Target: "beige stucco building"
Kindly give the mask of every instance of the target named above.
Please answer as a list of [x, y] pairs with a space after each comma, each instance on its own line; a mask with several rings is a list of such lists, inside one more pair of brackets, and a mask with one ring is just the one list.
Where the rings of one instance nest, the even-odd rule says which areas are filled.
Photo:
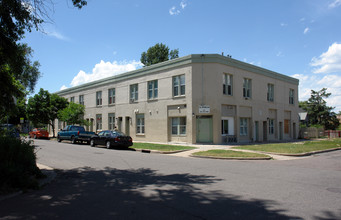
[[[86, 105], [84, 118], [92, 124], [87, 129], [93, 131], [117, 128], [131, 136], [135, 141], [205, 143], [223, 144], [229, 142], [258, 142], [297, 139], [299, 122], [298, 113], [298, 80], [284, 75], [217, 54], [194, 54], [146, 67], [133, 71], [96, 81], [60, 91], [56, 93], [70, 101]], [[62, 122], [57, 124], [57, 129], [63, 128]]]

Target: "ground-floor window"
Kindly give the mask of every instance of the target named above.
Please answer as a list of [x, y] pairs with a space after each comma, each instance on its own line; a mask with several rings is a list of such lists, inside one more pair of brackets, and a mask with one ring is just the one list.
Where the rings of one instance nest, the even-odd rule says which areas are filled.
[[108, 126], [109, 130], [114, 130], [115, 128], [115, 114], [113, 113], [109, 113], [108, 116]]
[[285, 134], [289, 134], [290, 130], [290, 120], [285, 119], [284, 122], [284, 132]]
[[144, 114], [137, 114], [136, 117], [136, 133], [139, 134], [144, 134], [145, 132], [145, 121]]
[[176, 118], [172, 118], [172, 135], [186, 135], [186, 117], [174, 117]]
[[240, 134], [241, 136], [245, 136], [248, 135], [248, 119], [246, 118], [240, 118]]
[[274, 134], [274, 119], [269, 119], [269, 134]]
[[96, 117], [96, 130], [102, 130], [102, 114], [97, 114]]

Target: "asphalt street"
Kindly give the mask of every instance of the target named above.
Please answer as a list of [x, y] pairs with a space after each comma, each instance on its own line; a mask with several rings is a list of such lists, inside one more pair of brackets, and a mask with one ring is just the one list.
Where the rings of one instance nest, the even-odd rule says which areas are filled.
[[73, 145], [69, 143], [41, 140], [35, 140], [38, 163], [52, 167], [56, 170], [57, 176], [51, 183], [40, 190], [28, 192], [5, 200], [0, 201], [0, 219], [159, 219], [341, 219], [341, 151], [325, 153], [294, 160], [273, 161], [235, 161], [171, 156], [162, 154], [148, 154], [125, 149], [107, 149], [103, 147], [92, 148], [88, 145]]

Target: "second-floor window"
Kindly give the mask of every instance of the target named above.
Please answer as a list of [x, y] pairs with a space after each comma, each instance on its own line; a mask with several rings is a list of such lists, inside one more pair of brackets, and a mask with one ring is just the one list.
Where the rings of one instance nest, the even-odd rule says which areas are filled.
[[113, 89], [109, 89], [108, 92], [108, 104], [114, 104], [115, 102], [115, 88], [111, 88]]
[[291, 89], [289, 91], [289, 104], [294, 104], [294, 91], [295, 90]]
[[274, 101], [274, 85], [272, 84], [268, 84], [267, 99], [267, 101], [272, 102]]
[[74, 97], [70, 97], [70, 102], [75, 102], [75, 97], [73, 96]]
[[137, 101], [138, 99], [138, 84], [132, 84], [134, 85], [130, 85], [130, 101], [133, 102]]
[[251, 98], [251, 92], [252, 94], [251, 87], [252, 89], [251, 79], [244, 78], [243, 85], [243, 97], [246, 98]]
[[84, 95], [79, 95], [79, 104], [84, 105]]
[[223, 94], [228, 95], [232, 95], [233, 88], [232, 87], [232, 79], [233, 79], [232, 75], [228, 74], [223, 74]]
[[174, 97], [179, 96], [184, 96], [185, 94], [185, 75], [180, 75], [178, 76], [174, 76], [173, 79], [173, 95]]
[[96, 106], [101, 106], [102, 104], [102, 91], [98, 91], [97, 93], [96, 91]]
[[148, 84], [148, 99], [154, 99], [158, 98], [158, 81], [156, 80], [152, 80], [154, 81], [149, 81]]

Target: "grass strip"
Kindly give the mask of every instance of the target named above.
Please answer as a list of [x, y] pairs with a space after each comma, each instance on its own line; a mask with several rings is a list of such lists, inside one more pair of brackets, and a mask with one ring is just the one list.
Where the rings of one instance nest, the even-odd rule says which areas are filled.
[[143, 143], [138, 143], [134, 142], [134, 144], [131, 148], [139, 149], [143, 149], [154, 150], [168, 152], [173, 151], [177, 151], [186, 150], [195, 149], [195, 147], [182, 146], [178, 145], [167, 145], [161, 144]]
[[341, 140], [340, 138], [338, 139], [319, 140], [313, 141], [309, 141], [290, 143], [267, 144], [259, 145], [248, 145], [236, 147], [233, 148], [237, 149], [241, 149], [257, 151], [268, 152], [276, 153], [293, 154], [307, 153], [315, 151], [321, 151], [336, 148], [340, 148], [341, 146]]
[[214, 157], [231, 158], [269, 158], [269, 156], [267, 155], [256, 153], [247, 152], [228, 150], [220, 150], [218, 149], [216, 150], [201, 151], [199, 152], [193, 153], [194, 156], [207, 156]]

